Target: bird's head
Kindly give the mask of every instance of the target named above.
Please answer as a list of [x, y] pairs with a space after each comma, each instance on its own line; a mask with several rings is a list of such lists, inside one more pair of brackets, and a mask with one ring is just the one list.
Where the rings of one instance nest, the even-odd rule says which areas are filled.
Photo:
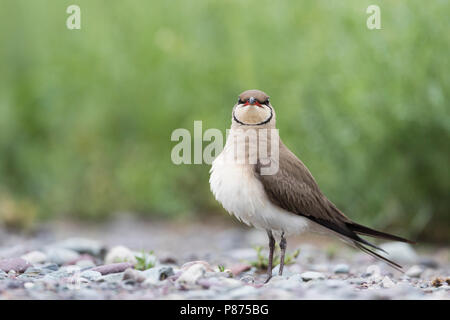
[[247, 90], [240, 94], [238, 100], [233, 109], [232, 116], [233, 125], [240, 126], [261, 126], [268, 127], [275, 124], [275, 112], [269, 101], [269, 96], [265, 93], [259, 90]]

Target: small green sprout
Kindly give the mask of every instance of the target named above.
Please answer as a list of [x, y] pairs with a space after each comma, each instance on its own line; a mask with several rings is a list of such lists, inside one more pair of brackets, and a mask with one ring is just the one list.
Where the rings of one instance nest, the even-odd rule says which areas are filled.
[[153, 251], [149, 251], [147, 254], [145, 251], [142, 251], [140, 255], [136, 255], [135, 257], [137, 261], [136, 266], [135, 264], [135, 269], [143, 271], [154, 267], [156, 263], [156, 259]]
[[218, 265], [218, 268], [220, 272], [224, 272], [225, 270], [225, 266], [223, 265]]
[[[268, 256], [262, 253], [262, 251], [263, 247], [259, 246], [255, 246], [254, 248], [256, 252], [258, 258], [254, 261], [247, 262], [254, 267], [259, 270], [266, 270], [268, 267]], [[294, 263], [296, 258], [298, 257], [300, 253], [300, 252], [299, 248], [292, 253], [286, 252], [285, 257], [285, 265], [289, 265]], [[273, 266], [274, 267], [280, 264], [280, 249], [278, 244], [277, 244], [274, 251]]]

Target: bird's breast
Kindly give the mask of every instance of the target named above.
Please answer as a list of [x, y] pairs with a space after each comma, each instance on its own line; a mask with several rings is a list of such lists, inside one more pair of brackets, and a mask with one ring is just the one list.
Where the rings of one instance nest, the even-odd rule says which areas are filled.
[[262, 229], [271, 230], [275, 232], [284, 232], [288, 235], [301, 233], [307, 229], [309, 221], [305, 218], [286, 211], [273, 204], [268, 198], [261, 182], [256, 178], [253, 165], [245, 164], [241, 164], [226, 158], [227, 148], [225, 147], [221, 154], [214, 161], [210, 173], [210, 187], [215, 197], [229, 213], [234, 215], [241, 221], [249, 225]]

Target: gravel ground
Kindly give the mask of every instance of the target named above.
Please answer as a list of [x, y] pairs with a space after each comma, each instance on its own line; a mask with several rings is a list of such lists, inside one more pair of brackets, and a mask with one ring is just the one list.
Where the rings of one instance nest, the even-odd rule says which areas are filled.
[[[256, 246], [263, 246], [261, 255], [267, 257], [267, 240], [264, 232], [235, 225], [225, 225], [221, 222], [198, 223], [176, 222], [144, 222], [124, 218], [105, 225], [79, 225], [66, 222], [43, 226], [32, 235], [19, 235], [0, 230], [0, 299], [346, 299], [450, 299], [450, 248], [440, 247], [411, 246], [399, 243], [386, 243], [382, 244], [392, 259], [404, 265], [405, 274], [401, 273], [380, 262], [337, 241], [316, 237], [297, 237], [288, 239], [288, 253], [292, 257], [291, 264], [287, 265], [283, 277], [277, 276], [277, 266], [274, 270], [274, 276], [268, 284], [263, 284], [266, 274], [255, 266], [263, 260], [258, 259]], [[292, 256], [297, 249], [301, 252], [296, 259]]]

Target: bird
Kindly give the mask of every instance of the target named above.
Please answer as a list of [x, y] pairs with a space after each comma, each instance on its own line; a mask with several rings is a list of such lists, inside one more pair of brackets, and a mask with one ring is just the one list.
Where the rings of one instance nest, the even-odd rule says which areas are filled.
[[[415, 242], [392, 234], [375, 230], [352, 221], [329, 200], [320, 189], [312, 174], [300, 159], [286, 147], [277, 133], [275, 111], [267, 94], [262, 91], [254, 89], [242, 92], [232, 110], [231, 125], [225, 145], [212, 163], [209, 182], [213, 195], [229, 213], [245, 224], [266, 231], [269, 241], [269, 252], [266, 283], [271, 280], [275, 245], [278, 240], [280, 249], [280, 264], [278, 273], [281, 277], [283, 273], [288, 236], [301, 234], [307, 232], [314, 232], [336, 236], [341, 240], [402, 272], [402, 266], [381, 255], [379, 252], [388, 253], [360, 236], [366, 236], [409, 243]], [[274, 172], [263, 171], [271, 166], [275, 168]], [[261, 148], [267, 148], [268, 152], [261, 152]]]

